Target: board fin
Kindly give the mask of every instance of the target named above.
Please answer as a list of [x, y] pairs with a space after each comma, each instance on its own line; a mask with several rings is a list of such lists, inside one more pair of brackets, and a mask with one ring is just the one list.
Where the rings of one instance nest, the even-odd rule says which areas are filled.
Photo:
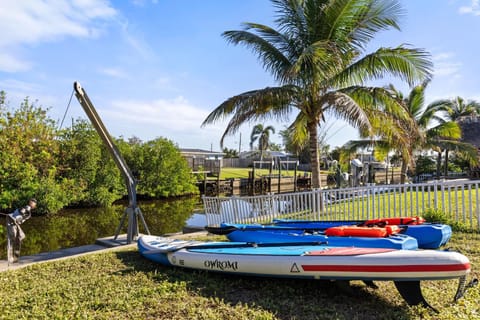
[[458, 286], [454, 299], [454, 301], [456, 301], [464, 296], [465, 293], [467, 289], [476, 286], [478, 283], [478, 279], [475, 278], [471, 280], [467, 285], [466, 282], [466, 276], [460, 277]]
[[393, 281], [396, 287], [402, 297], [407, 303], [408, 305], [413, 306], [420, 305], [424, 307], [429, 308], [438, 314], [438, 311], [427, 302], [424, 297], [421, 291], [420, 285], [420, 281]]

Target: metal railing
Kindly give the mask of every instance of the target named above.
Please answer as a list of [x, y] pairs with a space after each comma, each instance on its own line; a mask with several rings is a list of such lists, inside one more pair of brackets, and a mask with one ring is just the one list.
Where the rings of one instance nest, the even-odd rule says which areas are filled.
[[480, 231], [480, 181], [456, 180], [452, 181], [435, 181], [428, 183], [392, 185], [365, 186], [353, 188], [317, 190], [303, 192], [239, 197], [203, 197], [204, 208], [208, 226], [218, 225], [223, 222], [234, 223], [268, 223], [277, 218], [283, 218], [307, 220], [363, 220], [388, 217], [413, 216], [421, 216], [430, 210], [435, 210], [449, 219], [460, 223], [467, 228]]

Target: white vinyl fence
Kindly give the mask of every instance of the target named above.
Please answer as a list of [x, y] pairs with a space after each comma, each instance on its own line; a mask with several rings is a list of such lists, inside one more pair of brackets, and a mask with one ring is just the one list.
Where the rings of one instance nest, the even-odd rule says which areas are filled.
[[216, 226], [223, 222], [234, 223], [268, 223], [277, 218], [282, 218], [308, 220], [363, 220], [388, 217], [413, 216], [421, 216], [426, 213], [434, 211], [460, 223], [470, 229], [480, 231], [480, 181], [437, 181], [429, 183], [393, 185], [368, 186], [340, 189], [316, 190], [303, 192], [240, 197], [203, 197], [204, 208], [208, 226]]

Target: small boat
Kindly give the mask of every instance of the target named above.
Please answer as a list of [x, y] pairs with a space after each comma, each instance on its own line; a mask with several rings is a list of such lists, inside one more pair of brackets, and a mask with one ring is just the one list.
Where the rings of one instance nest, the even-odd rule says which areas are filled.
[[[391, 234], [388, 236], [379, 237], [365, 236], [336, 236], [313, 230], [307, 230], [303, 229], [269, 225], [241, 224], [228, 224], [224, 223], [217, 227], [206, 227], [206, 230], [212, 233], [225, 235], [230, 241], [241, 242], [255, 242], [259, 243], [284, 242], [311, 242], [324, 243], [334, 247], [351, 246], [369, 248], [386, 248], [397, 249], [414, 250], [418, 249], [418, 243], [416, 239], [410, 236], [402, 234]], [[335, 228], [326, 230], [335, 230], [342, 228], [343, 234], [345, 234], [345, 227], [334, 227]], [[384, 234], [382, 229], [376, 233]], [[374, 228], [368, 228], [375, 232]]]
[[316, 243], [258, 243], [236, 242], [205, 242], [189, 241], [145, 235], [138, 239], [138, 250], [142, 256], [163, 265], [240, 275], [325, 280], [360, 280], [370, 283], [374, 281], [393, 281], [402, 296], [408, 304], [430, 306], [425, 300], [420, 290], [420, 281], [427, 280], [460, 279], [455, 300], [464, 294], [466, 277], [470, 271], [470, 263], [468, 258], [458, 252], [431, 250], [399, 250], [383, 248], [334, 247]]
[[409, 218], [396, 218], [378, 219], [363, 221], [346, 220], [340, 221], [315, 221], [301, 220], [279, 219], [274, 219], [272, 225], [279, 227], [288, 227], [298, 229], [314, 230], [318, 232], [324, 231], [332, 227], [347, 226], [357, 226], [361, 227], [368, 226], [378, 226], [394, 225], [394, 224], [402, 221], [407, 224], [398, 224], [401, 228], [400, 233], [416, 238], [418, 242], [418, 247], [422, 249], [436, 249], [446, 244], [450, 239], [453, 231], [449, 225], [433, 223], [425, 223], [423, 219], [416, 217], [410, 218], [417, 222], [409, 222]]

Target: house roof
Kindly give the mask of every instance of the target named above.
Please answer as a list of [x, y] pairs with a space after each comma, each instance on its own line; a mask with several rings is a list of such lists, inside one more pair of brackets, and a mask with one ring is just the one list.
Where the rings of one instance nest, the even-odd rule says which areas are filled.
[[181, 148], [179, 149], [181, 154], [187, 154], [206, 155], [224, 155], [224, 153], [223, 152], [219, 152], [204, 150], [200, 149], [186, 148]]
[[478, 148], [480, 147], [480, 117], [474, 116], [469, 116], [467, 117], [463, 117], [458, 120], [458, 124], [460, 125], [462, 133], [462, 142], [470, 143], [471, 144]]

